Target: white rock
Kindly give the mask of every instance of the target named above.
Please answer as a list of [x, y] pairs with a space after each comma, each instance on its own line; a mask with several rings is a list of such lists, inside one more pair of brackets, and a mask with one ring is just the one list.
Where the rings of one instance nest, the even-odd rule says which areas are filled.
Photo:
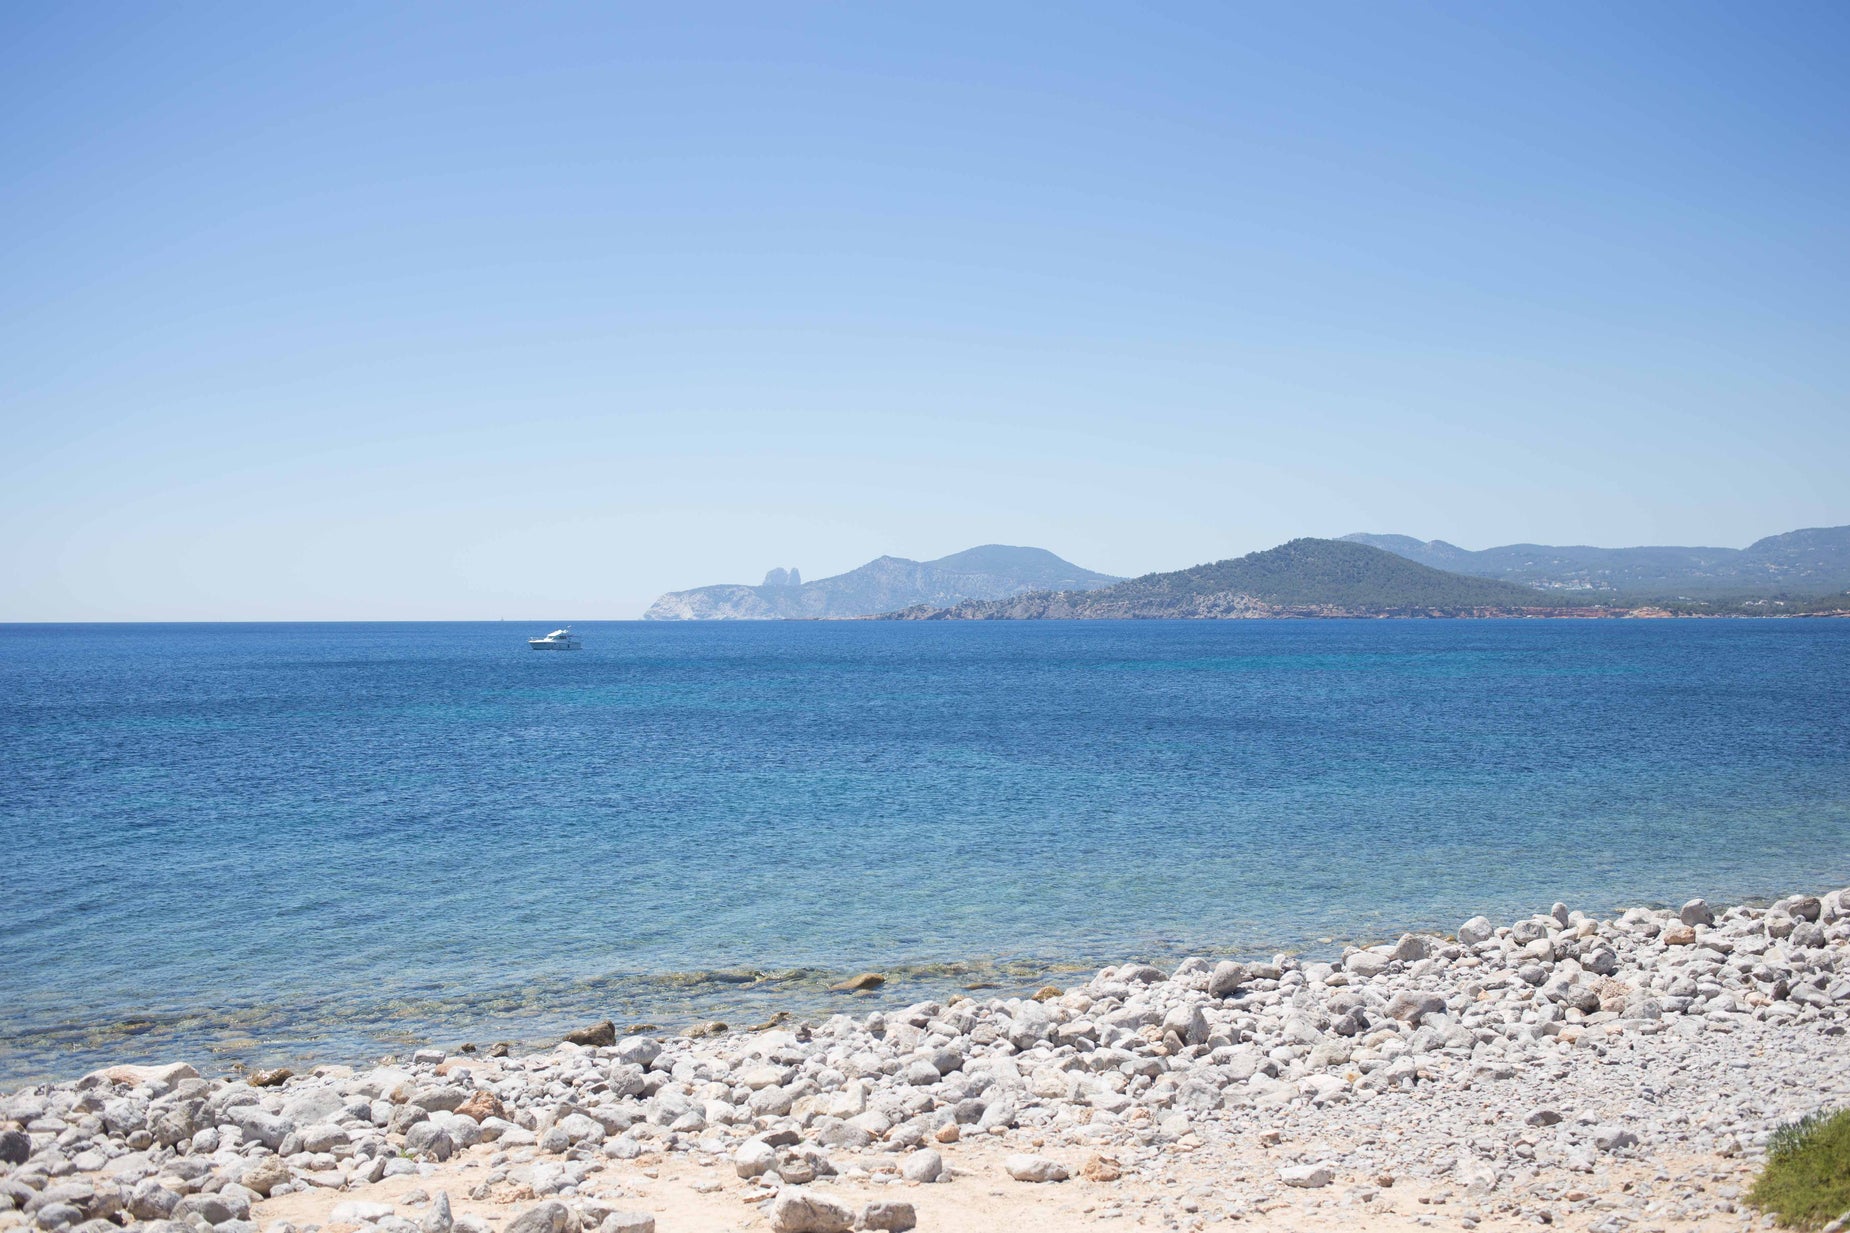
[[1594, 1145], [1602, 1151], [1613, 1151], [1623, 1148], [1637, 1145], [1640, 1141], [1636, 1134], [1617, 1125], [1599, 1125], [1594, 1128], [1592, 1135]]
[[1326, 1164], [1301, 1164], [1283, 1167], [1278, 1170], [1278, 1178], [1284, 1185], [1300, 1188], [1320, 1188], [1330, 1185], [1334, 1178], [1334, 1171]]
[[1495, 935], [1495, 927], [1489, 919], [1481, 915], [1473, 917], [1462, 924], [1458, 929], [1457, 936], [1460, 943], [1466, 946], [1475, 946], [1488, 940]]
[[201, 1076], [194, 1067], [185, 1063], [169, 1063], [162, 1065], [125, 1065], [110, 1067], [87, 1076], [76, 1084], [79, 1088], [101, 1084], [150, 1087], [164, 1090], [169, 1089], [184, 1079], [196, 1079]]
[[329, 1220], [338, 1223], [351, 1223], [355, 1224], [374, 1222], [393, 1214], [395, 1209], [389, 1204], [356, 1200], [349, 1200], [334, 1205], [329, 1214]]
[[855, 1225], [855, 1212], [833, 1199], [815, 1192], [793, 1187], [780, 1189], [771, 1206], [771, 1226], [775, 1233], [849, 1233]]
[[776, 1166], [776, 1150], [762, 1140], [754, 1138], [746, 1141], [734, 1154], [734, 1167], [738, 1176], [747, 1179], [762, 1176]]
[[420, 1221], [420, 1233], [453, 1233], [454, 1222], [449, 1198], [447, 1192], [439, 1191]]
[[788, 1067], [762, 1064], [747, 1069], [740, 1074], [739, 1082], [754, 1092], [767, 1088], [781, 1087], [790, 1081], [791, 1072]]
[[637, 1211], [612, 1211], [599, 1225], [597, 1233], [656, 1233], [656, 1222], [653, 1214]]
[[292, 1092], [282, 1106], [282, 1117], [303, 1127], [318, 1124], [337, 1123], [342, 1116], [346, 1099], [335, 1087], [321, 1087]]
[[1246, 965], [1230, 961], [1223, 961], [1215, 966], [1210, 975], [1207, 991], [1212, 997], [1225, 999], [1235, 992], [1249, 979]]
[[1013, 1180], [1035, 1183], [1066, 1181], [1069, 1175], [1065, 1167], [1054, 1161], [1043, 1157], [1027, 1154], [1012, 1154], [1005, 1159], [1005, 1170]]
[[1372, 950], [1362, 950], [1348, 956], [1344, 961], [1344, 969], [1351, 974], [1365, 978], [1372, 978], [1386, 971], [1391, 961], [1388, 956]]
[[906, 1180], [924, 1183], [936, 1182], [943, 1171], [943, 1162], [941, 1154], [934, 1149], [924, 1148], [909, 1155], [902, 1166], [901, 1173]]
[[903, 1233], [916, 1227], [917, 1217], [912, 1204], [894, 1200], [877, 1200], [867, 1205], [862, 1218], [862, 1226], [869, 1230], [885, 1231], [889, 1233]]
[[615, 1047], [618, 1061], [646, 1068], [661, 1056], [662, 1048], [659, 1042], [650, 1037], [632, 1036], [619, 1040]]

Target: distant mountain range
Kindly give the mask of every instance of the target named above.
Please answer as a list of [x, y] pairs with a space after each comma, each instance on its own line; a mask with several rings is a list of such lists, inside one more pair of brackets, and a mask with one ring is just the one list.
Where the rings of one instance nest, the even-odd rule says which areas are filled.
[[1769, 595], [1817, 597], [1850, 592], [1850, 530], [1850, 526], [1799, 530], [1762, 539], [1744, 549], [1705, 547], [1651, 547], [1609, 548], [1520, 544], [1471, 551], [1440, 540], [1422, 541], [1403, 535], [1351, 534], [1344, 540], [1374, 547], [1437, 569], [1564, 592], [1597, 593], [1601, 598], [1628, 597], [1643, 599]]
[[1305, 538], [1243, 557], [1125, 580], [1084, 569], [1040, 548], [987, 545], [926, 562], [886, 556], [841, 575], [805, 583], [796, 569], [772, 569], [761, 586], [716, 585], [665, 594], [647, 611], [646, 620], [822, 619], [878, 616], [890, 619], [1102, 619], [1324, 616], [1651, 615], [1745, 615], [1842, 613], [1850, 586], [1850, 527], [1800, 530], [1760, 540], [1746, 549], [1673, 547], [1605, 548], [1514, 545], [1477, 551], [1396, 535], [1355, 534], [1336, 540]]
[[946, 606], [969, 600], [999, 599], [1029, 591], [1082, 592], [1120, 582], [1119, 578], [1086, 570], [1040, 548], [985, 545], [926, 562], [886, 556], [840, 575], [803, 583], [796, 570], [773, 569], [760, 586], [722, 584], [664, 594], [646, 611], [645, 620], [741, 620], [846, 618], [874, 615], [919, 605]]
[[967, 601], [947, 606], [922, 605], [890, 615], [888, 619], [975, 620], [1048, 619], [1258, 618], [1296, 616], [1459, 616], [1524, 612], [1562, 603], [1528, 586], [1449, 573], [1364, 544], [1347, 541], [1304, 538], [1262, 552], [1179, 571], [1150, 574], [1079, 594], [1047, 589], [1000, 599]]

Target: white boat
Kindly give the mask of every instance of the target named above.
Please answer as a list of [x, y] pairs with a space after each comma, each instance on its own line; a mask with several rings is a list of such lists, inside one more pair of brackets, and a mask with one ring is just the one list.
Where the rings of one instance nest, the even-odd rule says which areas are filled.
[[553, 650], [581, 650], [581, 643], [569, 626], [553, 631], [544, 637], [529, 638], [529, 647], [535, 651]]

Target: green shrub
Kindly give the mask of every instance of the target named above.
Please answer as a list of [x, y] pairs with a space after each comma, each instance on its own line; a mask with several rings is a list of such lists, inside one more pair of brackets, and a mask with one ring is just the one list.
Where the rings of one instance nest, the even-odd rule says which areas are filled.
[[1781, 1127], [1769, 1138], [1766, 1164], [1748, 1196], [1750, 1203], [1776, 1216], [1780, 1224], [1812, 1230], [1850, 1211], [1850, 1108], [1831, 1113], [1820, 1112]]

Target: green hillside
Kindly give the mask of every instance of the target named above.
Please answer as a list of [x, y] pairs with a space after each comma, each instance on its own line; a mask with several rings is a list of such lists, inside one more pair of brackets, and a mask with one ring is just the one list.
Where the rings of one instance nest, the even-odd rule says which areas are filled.
[[1235, 592], [1278, 605], [1329, 605], [1345, 607], [1376, 608], [1536, 605], [1551, 601], [1527, 586], [1448, 573], [1363, 544], [1303, 537], [1268, 550], [1175, 572], [1145, 575], [1094, 593], [1100, 598], [1155, 599]]
[[1603, 601], [1740, 600], [1755, 597], [1790, 599], [1841, 598], [1850, 590], [1850, 526], [1804, 529], [1767, 537], [1744, 548], [1663, 546], [1615, 548], [1513, 544], [1473, 551], [1440, 540], [1424, 541], [1402, 535], [1353, 534], [1343, 539], [1375, 547], [1441, 570], [1558, 590], [1600, 591]]
[[1563, 606], [1563, 600], [1526, 586], [1444, 572], [1364, 544], [1304, 537], [1262, 552], [1178, 571], [1150, 574], [1084, 593], [1042, 591], [989, 601], [969, 601], [944, 609], [923, 605], [891, 615], [899, 619], [1123, 619], [1252, 617], [1297, 615], [1444, 614], [1488, 609], [1505, 610]]

